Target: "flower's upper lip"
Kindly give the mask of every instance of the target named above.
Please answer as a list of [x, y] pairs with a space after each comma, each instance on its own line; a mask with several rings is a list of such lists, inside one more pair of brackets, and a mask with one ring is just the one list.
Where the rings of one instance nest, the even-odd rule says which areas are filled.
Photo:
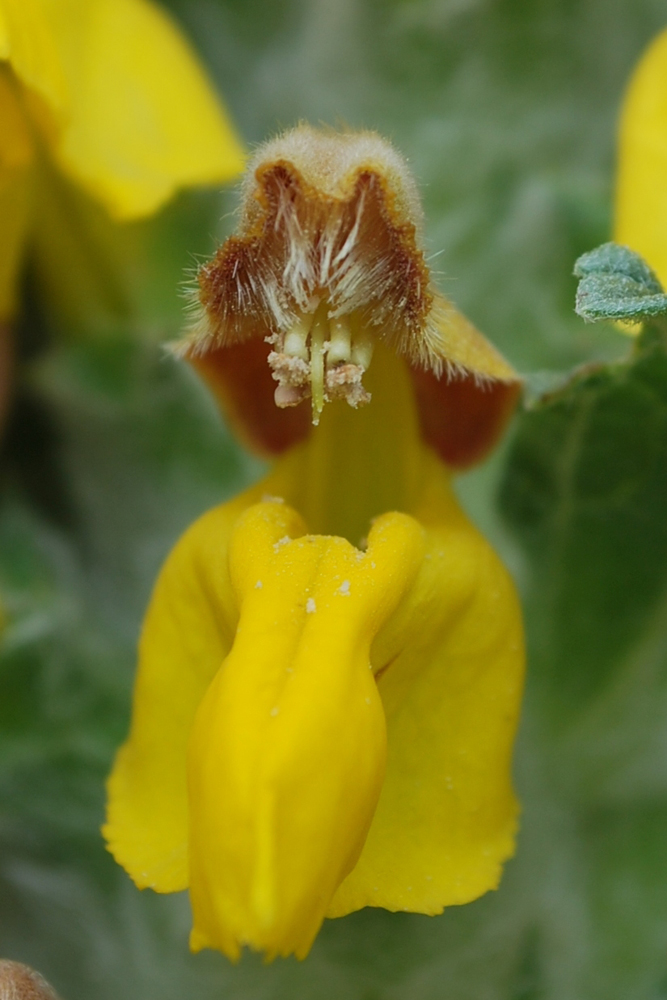
[[[262, 146], [252, 158], [244, 184], [239, 228], [200, 270], [191, 332], [173, 350], [189, 359], [208, 382], [249, 446], [274, 456], [305, 438], [309, 432], [309, 413], [302, 401], [311, 398], [313, 423], [317, 423], [324, 403], [343, 397], [354, 408], [371, 399], [366, 377], [371, 356], [379, 359], [377, 348], [385, 345], [403, 358], [411, 371], [423, 438], [450, 465], [463, 468], [481, 459], [498, 439], [519, 397], [521, 379], [503, 357], [434, 286], [419, 240], [421, 213], [416, 188], [405, 163], [388, 143], [369, 133], [322, 133], [303, 126]], [[333, 349], [337, 324], [346, 327], [340, 334], [341, 350]]]
[[352, 196], [359, 174], [365, 172], [380, 175], [386, 180], [397, 216], [410, 219], [419, 236], [423, 226], [423, 217], [418, 188], [404, 158], [383, 138], [371, 131], [340, 131], [319, 129], [304, 124], [283, 133], [259, 147], [249, 163], [244, 184], [245, 204], [252, 215], [252, 200], [257, 192], [257, 179], [268, 164], [284, 164], [299, 175], [307, 188], [332, 201], [346, 201]]
[[196, 330], [187, 345], [192, 354], [291, 328], [299, 311], [311, 311], [313, 301], [327, 299], [332, 318], [360, 309], [365, 324], [404, 353], [413, 353], [433, 301], [429, 272], [411, 217], [401, 213], [402, 200], [376, 164], [360, 162], [348, 172], [341, 190], [335, 196], [318, 186], [293, 163], [282, 159], [264, 162], [256, 171], [237, 234], [227, 240], [199, 275], [200, 300], [207, 317], [207, 336]]

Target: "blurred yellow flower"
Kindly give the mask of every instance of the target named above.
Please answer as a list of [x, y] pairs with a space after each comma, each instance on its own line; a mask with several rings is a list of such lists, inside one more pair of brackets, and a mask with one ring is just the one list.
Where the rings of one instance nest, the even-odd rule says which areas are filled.
[[239, 231], [199, 273], [201, 317], [183, 348], [219, 394], [232, 418], [254, 445], [281, 456], [265, 481], [197, 520], [176, 546], [160, 574], [144, 625], [130, 734], [110, 775], [106, 836], [110, 850], [139, 886], [166, 893], [189, 887], [193, 911], [192, 948], [216, 947], [235, 960], [244, 944], [273, 956], [307, 954], [323, 919], [370, 906], [432, 914], [476, 898], [499, 883], [502, 863], [513, 853], [517, 811], [509, 770], [522, 686], [523, 640], [520, 611], [511, 580], [490, 547], [463, 514], [451, 489], [449, 465], [466, 465], [480, 457], [498, 436], [517, 396], [518, 380], [510, 366], [432, 286], [418, 241], [420, 207], [412, 179], [395, 151], [372, 133], [333, 135], [302, 127], [259, 150], [248, 173]]
[[667, 30], [656, 37], [642, 56], [629, 83], [622, 108], [619, 136], [618, 169], [615, 211], [615, 241], [639, 253], [656, 273], [663, 287], [667, 287]]
[[17, 277], [30, 231], [41, 224], [33, 211], [33, 189], [45, 160], [100, 202], [116, 220], [132, 220], [154, 213], [179, 187], [227, 181], [242, 169], [243, 153], [239, 142], [196, 57], [170, 18], [150, 0], [0, 0], [0, 207], [3, 223], [0, 233], [0, 320], [10, 317], [15, 308]]

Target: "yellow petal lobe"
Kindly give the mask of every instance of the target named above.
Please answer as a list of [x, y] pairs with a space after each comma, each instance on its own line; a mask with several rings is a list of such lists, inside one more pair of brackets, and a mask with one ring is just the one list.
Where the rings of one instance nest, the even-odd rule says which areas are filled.
[[228, 572], [227, 547], [232, 528], [242, 509], [239, 499], [209, 512], [192, 525], [172, 551], [158, 578], [142, 630], [138, 672], [133, 701], [132, 725], [129, 738], [118, 752], [108, 784], [107, 822], [102, 829], [110, 851], [140, 888], [149, 887], [161, 893], [187, 888], [188, 806], [186, 768], [187, 745], [195, 712], [206, 690], [232, 644], [237, 618], [236, 602]]
[[[0, 0], [0, 58], [7, 60], [20, 82], [30, 91], [38, 95], [53, 114], [61, 116], [66, 113], [68, 90], [61, 59], [61, 54], [49, 19], [45, 0]], [[77, 6], [81, 14], [83, 5], [79, 2]]]
[[68, 113], [54, 151], [63, 169], [97, 198], [119, 219], [137, 218], [154, 212], [181, 186], [226, 182], [243, 169], [243, 150], [227, 116], [189, 45], [166, 13], [148, 0], [39, 0], [61, 61], [69, 93]]
[[655, 271], [663, 286], [667, 286], [667, 183], [667, 31], [663, 31], [649, 46], [635, 69], [626, 93], [620, 122], [614, 239], [641, 254]]
[[0, 59], [5, 60], [9, 58], [11, 47], [9, 28], [3, 2], [0, 6]]
[[520, 381], [516, 372], [500, 353], [452, 303], [444, 296], [436, 291], [431, 316], [431, 349], [442, 359], [445, 370], [462, 371], [473, 374], [480, 383], [496, 380], [503, 382], [516, 383]]
[[373, 525], [365, 554], [340, 537], [305, 535], [305, 525], [295, 523], [286, 535], [281, 504], [264, 503], [250, 508], [239, 520], [230, 543], [230, 572], [240, 605], [240, 618], [233, 647], [197, 710], [189, 750], [190, 844], [190, 883], [193, 914], [192, 948], [215, 947], [235, 959], [243, 943], [266, 952], [269, 958], [277, 954], [306, 956], [338, 885], [354, 865], [362, 849], [382, 785], [386, 751], [385, 718], [369, 661], [370, 643], [416, 575], [423, 555], [423, 533], [416, 521], [401, 514], [386, 514]]
[[387, 771], [381, 795], [361, 858], [335, 896], [327, 915], [339, 916], [367, 905], [432, 914], [440, 913], [445, 906], [467, 902], [498, 886], [502, 864], [513, 852], [518, 807], [511, 785], [511, 753], [522, 692], [524, 657], [520, 606], [511, 580], [490, 547], [457, 506], [444, 469], [432, 456], [424, 491], [415, 515], [425, 527], [426, 554], [418, 577], [373, 644], [371, 655], [387, 719], [388, 745]]

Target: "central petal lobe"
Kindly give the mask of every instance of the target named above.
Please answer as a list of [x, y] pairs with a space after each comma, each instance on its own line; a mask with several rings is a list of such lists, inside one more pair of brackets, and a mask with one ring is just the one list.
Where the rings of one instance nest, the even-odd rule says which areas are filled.
[[416, 576], [423, 554], [423, 531], [413, 519], [401, 514], [385, 515], [374, 524], [365, 554], [340, 537], [307, 535], [299, 515], [277, 503], [263, 503], [250, 508], [238, 522], [230, 542], [230, 574], [241, 612], [232, 649], [208, 689], [197, 712], [189, 745], [190, 884], [194, 918], [191, 947], [216, 947], [235, 958], [241, 942], [273, 954], [306, 955], [339, 883], [353, 868], [362, 849], [380, 793], [385, 770], [386, 740], [384, 713], [368, 658], [371, 641]]

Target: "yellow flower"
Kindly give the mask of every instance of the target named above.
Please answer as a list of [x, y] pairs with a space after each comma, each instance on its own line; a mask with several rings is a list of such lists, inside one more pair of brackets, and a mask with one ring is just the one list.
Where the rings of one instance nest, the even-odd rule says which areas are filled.
[[243, 151], [195, 56], [168, 16], [149, 0], [0, 0], [0, 211], [3, 222], [0, 237], [0, 320], [9, 318], [15, 309], [17, 276], [29, 237], [41, 223], [34, 210], [34, 189], [46, 161], [95, 198], [118, 220], [136, 219], [154, 212], [181, 186], [221, 182], [235, 176], [242, 169]]
[[667, 30], [655, 38], [641, 58], [630, 81], [625, 97], [620, 122], [614, 239], [639, 253], [656, 273], [663, 286], [667, 287], [667, 140]]
[[480, 458], [499, 434], [518, 393], [518, 379], [504, 360], [432, 286], [419, 244], [419, 202], [406, 166], [390, 146], [372, 134], [319, 133], [303, 126], [261, 148], [248, 171], [239, 230], [200, 271], [200, 316], [182, 348], [214, 387], [249, 442], [279, 457], [266, 480], [196, 521], [176, 546], [161, 572], [144, 625], [130, 736], [119, 752], [109, 783], [107, 845], [138, 885], [167, 893], [189, 887], [193, 911], [192, 948], [216, 947], [235, 960], [244, 944], [268, 954], [306, 956], [323, 920], [369, 906], [434, 914], [497, 887], [503, 863], [513, 852], [517, 807], [511, 784], [510, 761], [522, 686], [523, 642], [520, 612], [512, 583], [492, 550], [460, 510], [450, 486], [450, 468]]

